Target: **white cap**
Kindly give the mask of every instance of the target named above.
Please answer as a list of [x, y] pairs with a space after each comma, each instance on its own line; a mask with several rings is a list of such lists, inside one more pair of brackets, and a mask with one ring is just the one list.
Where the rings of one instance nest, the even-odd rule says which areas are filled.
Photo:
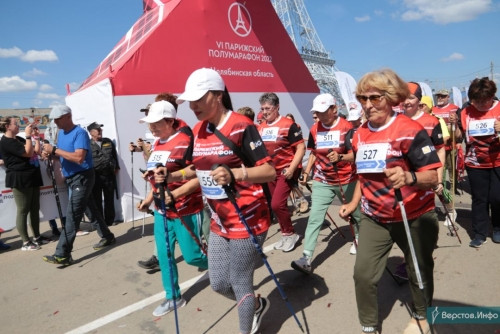
[[139, 120], [140, 123], [154, 123], [166, 118], [176, 119], [176, 111], [174, 107], [171, 103], [162, 100], [162, 101], [155, 102], [150, 106], [148, 116], [144, 117]]
[[216, 91], [225, 91], [225, 85], [223, 80], [219, 73], [214, 70], [206, 68], [202, 68], [195, 71], [191, 74], [187, 80], [185, 87], [185, 92], [179, 96], [179, 97], [176, 101], [179, 105], [185, 101], [196, 101], [203, 97], [207, 92], [211, 90]]
[[348, 121], [355, 121], [360, 119], [361, 117], [361, 110], [359, 109], [352, 109], [350, 110], [349, 110], [347, 118]]
[[68, 106], [64, 105], [57, 105], [52, 108], [52, 109], [49, 116], [50, 119], [57, 119], [63, 116], [63, 115], [68, 114], [72, 112], [70, 108]]
[[326, 111], [331, 106], [336, 104], [334, 97], [330, 94], [328, 93], [324, 93], [326, 94], [321, 94], [316, 97], [313, 101], [313, 106], [311, 110], [309, 110], [313, 113], [314, 112], [319, 112], [321, 113]]

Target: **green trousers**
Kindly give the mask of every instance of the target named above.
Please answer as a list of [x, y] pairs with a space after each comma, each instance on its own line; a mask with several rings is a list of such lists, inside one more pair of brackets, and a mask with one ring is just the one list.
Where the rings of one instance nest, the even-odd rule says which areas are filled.
[[[340, 191], [340, 187], [321, 183], [317, 181], [313, 181], [312, 185], [311, 204], [310, 214], [305, 233], [304, 246], [303, 254], [309, 257], [312, 257], [317, 243], [317, 239], [322, 225], [325, 219], [326, 214], [329, 207], [332, 203], [336, 196], [342, 200], [342, 196]], [[347, 202], [351, 201], [357, 181], [342, 186], [343, 192]], [[357, 222], [353, 222], [355, 230], [355, 234], [357, 235], [357, 224], [360, 220], [360, 207], [359, 204], [353, 215]]]
[[386, 224], [378, 223], [362, 213], [359, 234], [359, 242], [354, 269], [354, 281], [359, 320], [362, 326], [371, 326], [376, 327], [378, 323], [377, 287], [380, 279], [384, 272], [389, 254], [395, 241], [404, 254], [411, 292], [414, 305], [414, 318], [425, 319], [427, 307], [431, 306], [433, 295], [433, 274], [434, 262], [432, 254], [437, 242], [439, 225], [436, 213], [432, 210], [415, 219], [409, 221], [410, 231], [424, 288], [423, 293], [419, 288], [416, 274], [403, 222]]
[[16, 225], [18, 232], [22, 239], [23, 243], [29, 241], [29, 237], [27, 227], [27, 219], [29, 213], [31, 227], [34, 237], [37, 238], [40, 236], [39, 224], [40, 224], [39, 214], [40, 204], [40, 187], [31, 187], [27, 188], [12, 188], [17, 210]]

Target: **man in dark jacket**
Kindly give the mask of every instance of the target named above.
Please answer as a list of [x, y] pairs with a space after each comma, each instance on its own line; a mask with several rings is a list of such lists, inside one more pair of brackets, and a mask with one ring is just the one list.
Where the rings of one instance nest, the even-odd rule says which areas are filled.
[[[119, 170], [119, 166], [115, 144], [108, 138], [102, 136], [102, 124], [94, 122], [87, 127], [91, 137], [91, 147], [95, 173], [95, 182], [92, 193], [97, 206], [104, 218], [107, 225], [109, 226], [114, 224], [115, 215], [114, 200], [114, 195], [117, 190], [116, 181], [116, 174]], [[103, 205], [102, 198], [104, 198], [104, 210]]]

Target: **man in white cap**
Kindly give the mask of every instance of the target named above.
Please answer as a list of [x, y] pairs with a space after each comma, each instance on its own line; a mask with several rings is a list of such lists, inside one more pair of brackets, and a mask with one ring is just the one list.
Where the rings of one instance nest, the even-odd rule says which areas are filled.
[[73, 123], [71, 109], [64, 105], [54, 106], [50, 114], [50, 119], [53, 119], [59, 129], [58, 136], [58, 146], [54, 146], [48, 143], [44, 143], [42, 156], [46, 158], [59, 157], [63, 173], [65, 177], [69, 195], [65, 222], [63, 230], [64, 235], [60, 237], [54, 256], [47, 255], [43, 257], [44, 261], [64, 266], [70, 265], [73, 261], [71, 253], [78, 228], [87, 205], [95, 219], [93, 223], [101, 239], [93, 248], [98, 251], [117, 242], [105, 223], [102, 215], [98, 210], [91, 196], [95, 179], [90, 140], [85, 130]]

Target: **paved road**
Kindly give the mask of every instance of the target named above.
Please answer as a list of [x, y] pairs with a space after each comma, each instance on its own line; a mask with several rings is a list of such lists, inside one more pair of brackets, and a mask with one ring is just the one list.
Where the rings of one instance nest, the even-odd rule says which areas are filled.
[[[2, 288], [0, 333], [175, 333], [174, 313], [159, 318], [152, 316], [152, 311], [163, 300], [160, 272], [147, 272], [136, 265], [137, 260], [149, 258], [153, 250], [152, 219], [148, 218], [145, 225], [145, 235], [142, 237], [142, 219], [137, 220], [133, 230], [131, 222], [111, 227], [117, 238], [116, 246], [96, 253], [91, 246], [99, 240], [95, 231], [87, 236], [77, 237], [73, 254], [76, 264], [63, 269], [43, 262], [41, 256], [54, 253], [55, 243], [45, 245], [42, 250], [22, 253], [20, 239], [15, 230], [3, 234], [1, 239], [14, 247], [0, 255], [2, 266], [1, 284]], [[347, 239], [327, 229], [321, 231], [312, 275], [306, 276], [290, 268], [290, 262], [301, 256], [302, 246], [289, 253], [273, 250], [271, 245], [279, 239], [278, 225], [271, 226], [265, 248], [269, 262], [282, 285], [306, 333], [359, 333], [352, 272], [355, 256], [349, 255], [351, 240], [349, 227], [338, 218], [336, 205], [330, 208], [330, 213]], [[500, 246], [489, 241], [480, 250], [468, 247], [470, 224], [470, 197], [466, 194], [457, 197], [459, 233], [463, 243], [459, 244], [456, 237], [449, 237], [441, 223], [439, 247], [435, 252], [435, 304], [442, 306], [500, 306], [500, 287], [498, 257]], [[177, 257], [184, 296], [189, 303], [179, 311], [180, 333], [236, 333], [238, 328], [235, 303], [220, 296], [210, 289], [206, 273], [186, 265], [177, 251]], [[380, 314], [383, 333], [401, 333], [409, 319], [407, 304], [410, 300], [407, 284], [400, 286], [386, 273], [379, 284]], [[262, 322], [261, 333], [300, 333], [298, 326], [283, 302], [265, 266], [261, 266], [255, 273], [255, 285], [257, 292], [269, 298], [272, 306]], [[500, 324], [484, 326], [458, 325], [435, 325], [435, 333], [500, 333]], [[298, 232], [304, 234], [308, 214], [293, 217]], [[388, 265], [393, 270], [401, 261], [399, 248], [394, 247]], [[42, 231], [50, 236], [48, 224], [43, 222]]]

